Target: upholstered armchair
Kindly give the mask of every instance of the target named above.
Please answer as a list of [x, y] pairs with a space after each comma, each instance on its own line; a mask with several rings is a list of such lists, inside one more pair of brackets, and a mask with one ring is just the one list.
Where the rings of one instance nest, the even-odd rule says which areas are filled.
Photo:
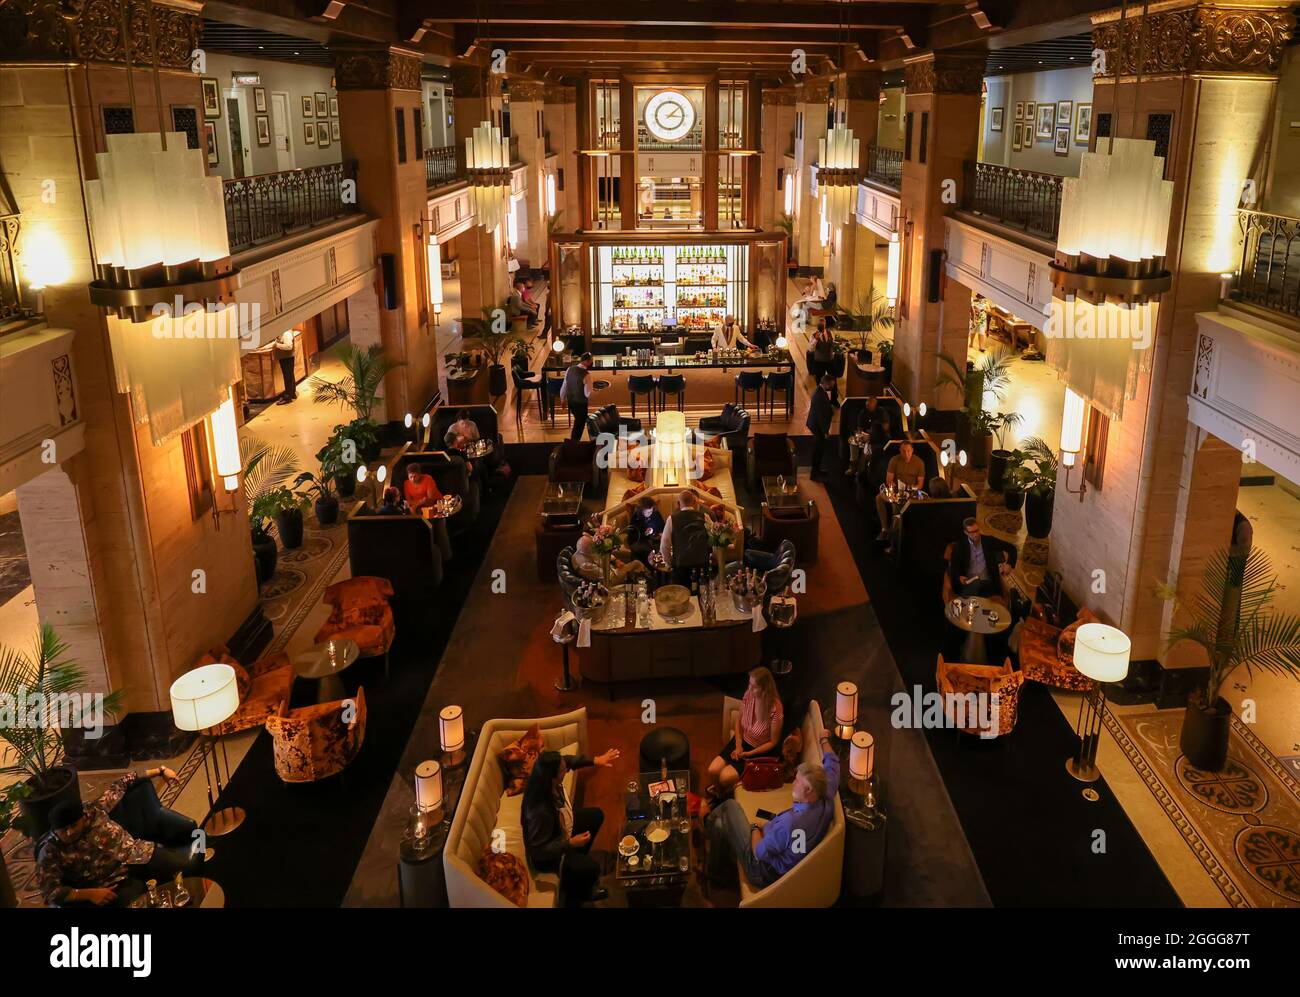
[[558, 555], [556, 561], [556, 571], [566, 607], [572, 608], [572, 598], [573, 594], [584, 580], [577, 572], [573, 564], [573, 559], [575, 548], [567, 545]]
[[[1019, 695], [1025, 676], [1013, 669], [1009, 658], [1002, 666], [946, 662], [940, 654], [937, 659], [936, 682], [937, 690], [943, 698], [945, 714], [950, 724], [960, 730], [985, 737], [1003, 736], [1011, 732], [1017, 722]], [[985, 725], [978, 706], [979, 697], [989, 696], [990, 707], [989, 724]], [[968, 705], [962, 709], [956, 697]]]
[[766, 502], [761, 505], [762, 518], [761, 535], [764, 542], [768, 547], [775, 547], [788, 540], [793, 543], [799, 564], [810, 565], [818, 561], [820, 517], [818, 506], [811, 500], [800, 506], [772, 508]]
[[330, 640], [353, 640], [358, 646], [361, 657], [384, 657], [386, 672], [388, 664], [388, 654], [395, 636], [395, 624], [389, 600], [393, 595], [392, 585], [387, 579], [371, 576], [360, 576], [333, 583], [324, 593], [323, 601], [332, 608], [328, 619], [317, 632], [314, 639], [317, 644], [324, 644]]
[[748, 451], [748, 479], [751, 490], [757, 491], [761, 486], [761, 477], [783, 475], [794, 478], [796, 471], [794, 442], [784, 433], [755, 433], [749, 438]]
[[548, 464], [548, 472], [549, 480], [555, 482], [582, 482], [594, 487], [599, 479], [599, 471], [596, 464], [597, 448], [595, 442], [566, 440], [558, 444], [551, 452]]
[[625, 430], [628, 434], [634, 434], [642, 432], [642, 422], [638, 419], [620, 416], [617, 406], [611, 403], [597, 409], [588, 415], [588, 426], [592, 440], [597, 440], [601, 434], [606, 433], [618, 437], [621, 429]]
[[212, 731], [218, 737], [262, 726], [265, 722], [289, 696], [294, 674], [288, 655], [283, 652], [261, 658], [246, 668], [235, 659], [226, 647], [221, 646], [202, 656], [194, 667], [215, 663], [231, 664], [236, 674], [240, 705], [233, 715]]
[[751, 420], [750, 413], [744, 408], [733, 403], [726, 403], [718, 416], [702, 417], [699, 422], [699, 437], [709, 437], [714, 442], [725, 442], [728, 449], [736, 453], [744, 451], [747, 445]]
[[1064, 629], [1053, 626], [1041, 618], [1041, 610], [1036, 604], [1035, 613], [1025, 620], [1020, 636], [1019, 653], [1021, 671], [1025, 678], [1063, 689], [1078, 691], [1090, 691], [1094, 685], [1093, 681], [1082, 674], [1073, 665], [1075, 632], [1082, 623], [1101, 621], [1086, 608], [1081, 608], [1075, 621]]
[[355, 697], [289, 710], [286, 700], [278, 712], [266, 719], [266, 726], [273, 739], [273, 760], [276, 773], [286, 784], [318, 781], [342, 772], [358, 754], [364, 739], [367, 715], [364, 689], [358, 688]]

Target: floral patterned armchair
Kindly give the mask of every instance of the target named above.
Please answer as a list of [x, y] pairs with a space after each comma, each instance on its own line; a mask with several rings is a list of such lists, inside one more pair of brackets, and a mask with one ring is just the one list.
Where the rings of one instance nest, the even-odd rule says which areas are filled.
[[[1018, 718], [1018, 703], [1020, 690], [1025, 678], [1023, 674], [1014, 670], [1008, 658], [1002, 666], [946, 662], [940, 654], [937, 659], [936, 684], [939, 694], [944, 697], [944, 709], [950, 723], [965, 732], [982, 736], [1004, 736], [1012, 731]], [[971, 694], [989, 696], [996, 712], [990, 714], [991, 728], [985, 726], [980, 715], [966, 710], [966, 717], [954, 712], [955, 700], [948, 698], [956, 696], [966, 697]]]
[[395, 634], [393, 613], [388, 601], [393, 595], [392, 585], [387, 579], [373, 576], [358, 576], [335, 583], [325, 590], [323, 601], [332, 607], [330, 616], [317, 632], [314, 639], [318, 645], [333, 640], [352, 640], [358, 645], [361, 657], [384, 657], [387, 672], [388, 656]]
[[213, 735], [222, 736], [262, 726], [268, 717], [277, 711], [281, 703], [289, 698], [294, 672], [287, 654], [282, 652], [264, 657], [245, 668], [231, 654], [226, 646], [219, 646], [201, 657], [195, 667], [216, 663], [230, 664], [235, 670], [240, 702], [239, 708], [233, 715], [213, 730]]
[[287, 699], [275, 714], [267, 718], [266, 726], [273, 739], [273, 754], [275, 770], [285, 783], [296, 783], [318, 781], [342, 772], [358, 753], [364, 740], [367, 714], [364, 690], [359, 687], [355, 697], [289, 710]]
[[1073, 665], [1075, 632], [1081, 624], [1100, 620], [1086, 608], [1081, 608], [1075, 621], [1064, 629], [1053, 626], [1040, 617], [1040, 607], [1034, 606], [1034, 614], [1025, 620], [1020, 636], [1019, 653], [1021, 671], [1026, 678], [1059, 688], [1076, 691], [1090, 691], [1094, 685], [1093, 681], [1082, 674]]

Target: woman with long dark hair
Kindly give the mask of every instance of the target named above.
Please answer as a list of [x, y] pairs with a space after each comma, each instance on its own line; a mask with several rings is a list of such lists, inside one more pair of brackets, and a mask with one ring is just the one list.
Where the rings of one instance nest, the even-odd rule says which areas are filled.
[[525, 788], [522, 804], [522, 821], [528, 862], [535, 871], [561, 873], [561, 893], [567, 906], [580, 906], [584, 903], [606, 899], [607, 891], [597, 886], [601, 870], [600, 864], [590, 856], [591, 844], [603, 823], [604, 813], [596, 807], [575, 808], [565, 793], [563, 782], [567, 770], [593, 766], [608, 768], [620, 757], [619, 749], [610, 749], [592, 759], [580, 756], [563, 756], [557, 751], [545, 751], [537, 759]]

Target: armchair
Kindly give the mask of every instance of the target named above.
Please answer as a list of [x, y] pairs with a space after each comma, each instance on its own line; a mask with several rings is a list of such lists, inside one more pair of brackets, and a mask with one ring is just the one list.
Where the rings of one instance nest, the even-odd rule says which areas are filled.
[[745, 449], [748, 441], [751, 418], [748, 411], [742, 407], [733, 403], [725, 403], [719, 416], [702, 417], [699, 422], [699, 436], [712, 436], [714, 440], [725, 442], [727, 449], [738, 453]]
[[282, 702], [288, 699], [294, 676], [294, 671], [287, 654], [283, 652], [263, 657], [246, 668], [233, 658], [226, 646], [219, 646], [200, 658], [195, 667], [215, 663], [230, 664], [235, 671], [240, 702], [237, 712], [212, 731], [218, 737], [262, 726], [270, 715], [276, 712]]
[[621, 428], [630, 434], [642, 432], [642, 424], [639, 419], [620, 417], [617, 406], [611, 403], [600, 408], [589, 414], [588, 419], [588, 427], [592, 441], [596, 441], [603, 432], [618, 437]]
[[277, 713], [267, 718], [266, 725], [273, 739], [273, 759], [276, 773], [286, 784], [318, 781], [342, 772], [358, 754], [364, 739], [367, 713], [364, 690], [359, 687], [355, 697], [306, 707], [290, 711], [286, 700]]
[[597, 447], [596, 442], [564, 440], [553, 449], [549, 458], [548, 467], [549, 480], [555, 482], [582, 482], [593, 487], [597, 484], [599, 473], [596, 463]]
[[1082, 623], [1101, 621], [1090, 611], [1081, 607], [1074, 622], [1063, 628], [1054, 627], [1041, 618], [1041, 608], [1035, 604], [1034, 614], [1025, 620], [1020, 636], [1019, 653], [1021, 672], [1025, 678], [1063, 689], [1078, 691], [1090, 691], [1095, 683], [1078, 671], [1073, 664], [1075, 632]]
[[811, 565], [818, 561], [820, 516], [818, 507], [814, 501], [809, 501], [804, 505], [796, 507], [783, 507], [774, 509], [765, 502], [761, 506], [762, 515], [761, 538], [769, 545], [790, 542], [797, 553], [798, 563]]
[[[1023, 673], [1014, 671], [1008, 658], [1002, 666], [946, 662], [940, 654], [937, 659], [936, 680], [937, 690], [943, 698], [945, 714], [950, 724], [958, 730], [988, 738], [1009, 734], [1017, 722], [1020, 688], [1025, 679]], [[990, 725], [984, 726], [978, 712], [971, 704], [978, 702], [981, 696], [988, 696], [991, 702]]]
[[749, 487], [755, 492], [759, 489], [762, 477], [780, 475], [794, 477], [796, 472], [794, 443], [786, 433], [755, 433], [749, 439], [747, 450], [747, 466]]
[[322, 600], [332, 607], [330, 616], [317, 632], [314, 638], [317, 644], [323, 644], [330, 640], [353, 640], [358, 646], [361, 657], [384, 657], [385, 672], [388, 666], [388, 656], [395, 634], [395, 625], [391, 607], [388, 601], [393, 595], [393, 588], [387, 579], [370, 576], [363, 576], [346, 579], [328, 586]]

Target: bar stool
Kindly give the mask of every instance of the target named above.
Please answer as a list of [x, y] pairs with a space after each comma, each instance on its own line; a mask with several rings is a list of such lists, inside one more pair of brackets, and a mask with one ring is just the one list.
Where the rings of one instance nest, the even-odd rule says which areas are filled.
[[[565, 376], [553, 377], [546, 376], [545, 381], [545, 391], [547, 398], [547, 404], [550, 425], [553, 429], [555, 422], [555, 412], [557, 401], [560, 398]], [[569, 425], [572, 426], [572, 416], [569, 412]], [[566, 404], [566, 412], [568, 411]]]
[[774, 396], [776, 392], [783, 392], [785, 397], [785, 407], [787, 419], [793, 412], [794, 374], [791, 370], [782, 372], [774, 372], [764, 375], [768, 392], [768, 410], [769, 418], [773, 417], [774, 405]]
[[522, 432], [526, 393], [535, 391], [539, 415], [539, 421], [545, 421], [545, 414], [543, 396], [545, 385], [542, 380], [524, 375], [525, 371], [518, 368], [512, 368], [512, 377], [515, 389], [515, 411], [516, 425], [522, 440]]
[[663, 374], [655, 378], [660, 411], [667, 407], [666, 398], [670, 394], [677, 397], [677, 409], [684, 410], [684, 398], [686, 383], [685, 375], [677, 374]]
[[752, 391], [756, 396], [757, 406], [760, 410], [765, 379], [765, 374], [760, 371], [741, 371], [735, 377], [735, 389], [733, 401], [745, 408], [747, 394]]
[[629, 375], [627, 383], [631, 401], [631, 417], [636, 418], [636, 404], [638, 395], [645, 395], [649, 417], [653, 417], [655, 413], [655, 396], [656, 390], [655, 377], [651, 375]]

